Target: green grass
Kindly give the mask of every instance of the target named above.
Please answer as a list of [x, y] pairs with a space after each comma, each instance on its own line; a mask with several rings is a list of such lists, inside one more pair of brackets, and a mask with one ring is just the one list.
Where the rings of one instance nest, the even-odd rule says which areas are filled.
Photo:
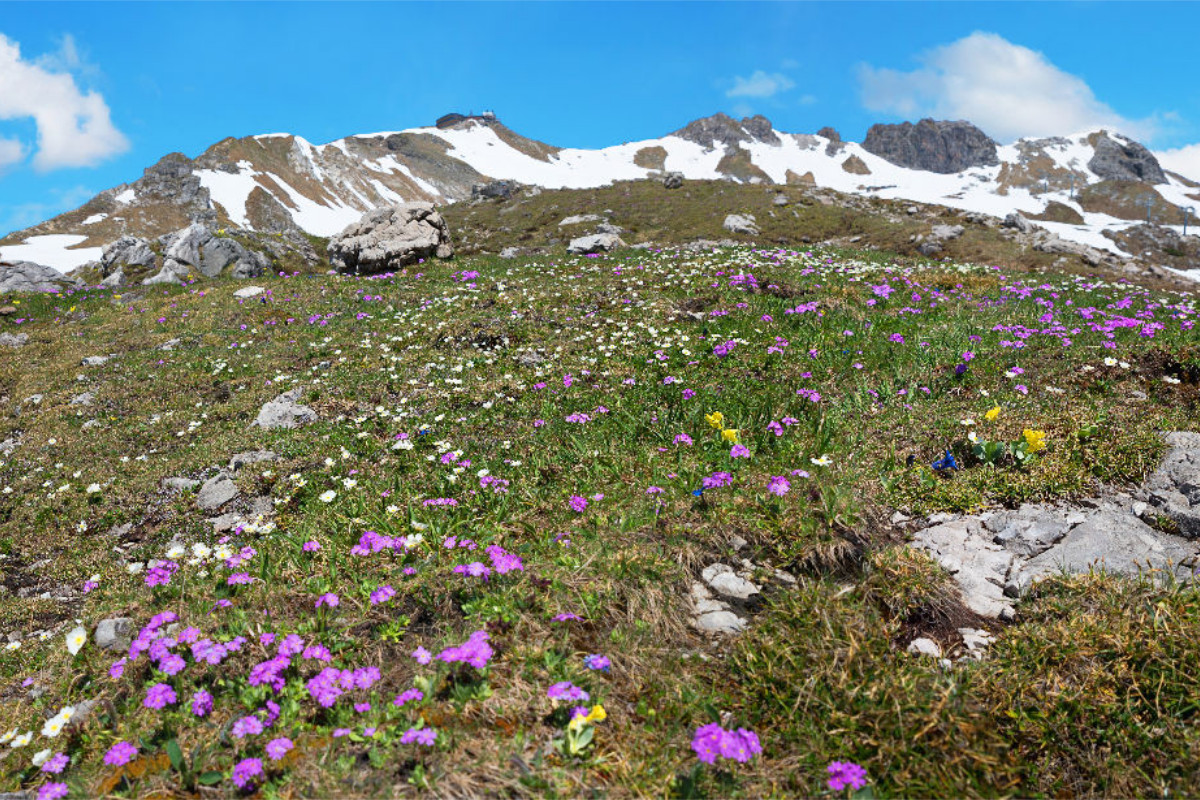
[[[20, 431], [21, 445], [0, 467], [0, 544], [5, 626], [23, 645], [0, 653], [0, 730], [34, 731], [28, 748], [0, 748], [0, 791], [44, 784], [28, 759], [45, 746], [72, 756], [65, 779], [77, 795], [212, 791], [234, 794], [232, 768], [279, 735], [298, 743], [293, 757], [268, 765], [264, 796], [441, 794], [794, 796], [820, 794], [830, 760], [854, 760], [866, 767], [876, 796], [920, 796], [1186, 793], [1195, 780], [1194, 706], [1200, 600], [1193, 590], [1088, 576], [1046, 584], [1018, 607], [1020, 623], [1000, 629], [988, 660], [943, 670], [903, 652], [917, 634], [954, 644], [955, 626], [981, 624], [960, 606], [948, 577], [885, 522], [896, 507], [915, 514], [1092, 494], [1099, 482], [1140, 481], [1161, 454], [1160, 429], [1198, 429], [1192, 298], [1132, 286], [950, 263], [892, 263], [894, 255], [852, 251], [691, 253], [669, 249], [593, 257], [462, 258], [375, 281], [307, 275], [263, 278], [270, 301], [235, 301], [231, 283], [20, 299], [19, 313], [0, 324], [29, 334], [31, 344], [0, 362], [0, 441]], [[233, 536], [230, 546], [254, 548], [237, 568], [183, 560], [168, 585], [151, 588], [125, 564], [164, 558], [169, 544], [220, 546], [191, 493], [171, 494], [159, 485], [168, 476], [209, 477], [235, 453], [267, 447], [280, 455], [234, 476], [243, 496], [270, 498], [277, 514]], [[115, 653], [65, 651], [64, 636], [76, 624], [124, 614], [139, 627], [168, 609], [209, 638], [247, 642], [218, 665], [195, 663], [171, 677], [141, 657], [110, 679]], [[772, 592], [741, 639], [708, 641], [688, 625], [687, 588], [706, 564], [735, 558], [731, 537], [745, 538], [755, 563], [793, 570], [798, 588]], [[714, 721], [758, 731], [765, 752], [748, 764], [700, 769], [689, 744], [697, 726]], [[278, 693], [249, 681], [250, 668], [275, 655], [262, 636], [296, 634], [331, 650], [331, 664], [297, 658]], [[567, 713], [545, 694], [560, 680], [582, 687], [609, 713], [580, 754], [568, 751]], [[1026, 427], [1046, 431], [1049, 448], [1026, 465], [977, 463], [965, 436], [972, 427], [988, 439], [1015, 441]], [[249, 428], [263, 402], [297, 385], [321, 420], [291, 432]], [[379, 667], [379, 681], [323, 708], [306, 685], [323, 667]], [[495, 652], [485, 668], [416, 663], [410, 653], [461, 644], [483, 630]], [[481, 579], [453, 572], [495, 545], [522, 558], [525, 570]], [[42, 722], [65, 704], [98, 701], [85, 723], [52, 741], [39, 735]], [[519, 206], [507, 216], [536, 231], [597, 204]], [[230, 726], [271, 700], [281, 708], [270, 732], [236, 739]], [[1151, 338], [1128, 326], [1098, 332], [1074, 310], [1163, 322]], [[354, 555], [363, 532], [424, 538], [409, 548]], [[122, 768], [102, 765], [102, 755], [118, 740], [136, 743], [143, 756]], [[161, 712], [142, 707], [148, 685], [171, 683], [181, 700]], [[705, 417], [718, 410], [751, 454], [739, 459]], [[701, 218], [653, 217], [647, 204], [641, 233], [655, 236]], [[215, 695], [213, 714], [197, 720], [187, 706], [198, 688]], [[431, 748], [399, 741], [416, 724], [440, 732]], [[728, 200], [746, 188], [714, 184], [682, 189]], [[947, 476], [928, 469], [949, 448], [964, 468]], [[733, 485], [695, 493], [713, 472], [730, 472]], [[416, 685], [426, 697], [399, 709], [391, 699]], [[612, 658], [607, 674], [583, 667], [592, 652]], [[774, 475], [791, 481], [784, 497], [766, 492]], [[375, 606], [369, 595], [386, 583], [397, 595]], [[475, 550], [444, 547], [449, 536], [474, 541]], [[100, 368], [79, 365], [97, 353], [115, 356]], [[341, 599], [336, 609], [314, 607], [330, 591]], [[474, 225], [503, 206], [478, 204]], [[93, 406], [69, 404], [83, 390], [96, 394]], [[233, 570], [253, 580], [230, 586]]]

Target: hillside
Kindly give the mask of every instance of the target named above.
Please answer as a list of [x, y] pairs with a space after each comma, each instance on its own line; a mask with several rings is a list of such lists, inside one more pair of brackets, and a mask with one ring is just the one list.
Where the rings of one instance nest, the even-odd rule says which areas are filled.
[[[254, 282], [215, 281], [6, 298], [0, 311], [0, 791], [61, 796], [815, 796], [866, 785], [874, 796], [1186, 795], [1194, 789], [1199, 737], [1191, 665], [1200, 661], [1200, 597], [1186, 575], [1194, 569], [1200, 503], [1151, 486], [1159, 464], [1200, 428], [1200, 353], [1196, 352], [1194, 295], [1062, 273], [1031, 262], [1019, 270], [842, 248], [658, 247], [567, 257], [467, 255], [378, 278], [267, 274]], [[608, 194], [647, 183], [447, 207], [483, 252], [524, 233], [538, 241], [568, 213], [603, 212]], [[988, 539], [957, 563], [930, 541], [948, 526], [1002, 540], [1049, 503], [1064, 504], [1067, 527], [1019, 529], [1011, 548]], [[774, 237], [801, 235], [765, 186], [685, 185], [671, 194], [732, 192]], [[668, 238], [673, 221], [650, 203], [614, 220], [649, 238]], [[882, 201], [870, 220], [897, 215], [895, 238], [944, 214]], [[1108, 513], [1110, 573], [1080, 541], [1094, 514]], [[1013, 585], [970, 585], [979, 563], [1002, 556]], [[1041, 567], [1043, 561], [1074, 548], [1072, 576]], [[946, 247], [998, 232], [980, 221]]]
[[1105, 130], [998, 146], [968, 123], [922, 122], [915, 126], [876, 125], [861, 144], [844, 140], [831, 128], [814, 135], [777, 132], [763, 116], [738, 120], [719, 114], [695, 121], [667, 136], [594, 150], [557, 147], [523, 137], [492, 117], [452, 119], [443, 125], [351, 136], [321, 145], [284, 133], [223, 140], [193, 159], [178, 153], [167, 155], [135, 181], [107, 190], [77, 209], [0, 239], [0, 258], [33, 261], [67, 271], [100, 258], [100, 248], [125, 234], [152, 240], [198, 221], [211, 227], [326, 237], [336, 234], [368, 209], [403, 201], [462, 203], [497, 180], [546, 189], [594, 188], [678, 172], [687, 180], [723, 180], [742, 185], [808, 186], [863, 198], [917, 202], [1003, 218], [1013, 212], [1046, 217], [1044, 225], [1059, 237], [1123, 258], [1131, 256], [1102, 231], [1120, 232], [1145, 219], [1148, 198], [1154, 223], [1177, 226], [1184, 222], [1182, 208], [1198, 197], [1195, 182], [1163, 170], [1153, 155], [1138, 143]]

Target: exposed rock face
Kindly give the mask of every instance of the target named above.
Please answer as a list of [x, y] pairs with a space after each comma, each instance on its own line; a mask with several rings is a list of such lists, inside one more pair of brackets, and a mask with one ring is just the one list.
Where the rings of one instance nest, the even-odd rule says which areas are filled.
[[855, 155], [851, 155], [841, 165], [842, 170], [850, 174], [865, 175], [871, 174], [870, 170], [862, 159]]
[[351, 225], [330, 240], [328, 247], [330, 262], [338, 271], [356, 274], [372, 274], [396, 270], [415, 263], [420, 259], [435, 257], [446, 259], [454, 255], [448, 228], [442, 216], [428, 203], [408, 203], [368, 211], [358, 222]]
[[1119, 141], [1102, 132], [1089, 140], [1095, 150], [1092, 158], [1088, 163], [1088, 168], [1099, 177], [1106, 180], [1134, 180], [1152, 184], [1163, 184], [1168, 182], [1159, 162], [1149, 150], [1139, 143], [1129, 140]]
[[711, 116], [695, 120], [671, 134], [711, 149], [719, 145], [734, 147], [740, 142], [757, 141], [775, 144], [780, 142], [769, 120], [760, 115], [743, 119], [740, 123], [724, 113], [718, 113]]
[[185, 207], [188, 217], [194, 221], [215, 223], [216, 215], [212, 207], [209, 190], [201, 185], [200, 177], [193, 172], [194, 163], [181, 153], [172, 153], [165, 156], [152, 166], [145, 169], [142, 177], [133, 183], [132, 188], [143, 203], [163, 203]]
[[508, 199], [518, 190], [518, 183], [508, 180], [498, 180], [489, 182], [472, 184], [471, 195], [473, 200], [486, 199]]
[[278, 233], [290, 233], [300, 231], [289, 211], [272, 195], [261, 187], [257, 186], [252, 190], [247, 199], [246, 206], [246, 217], [251, 227], [258, 231], [271, 234]]
[[233, 278], [249, 278], [258, 277], [271, 265], [266, 256], [259, 252], [249, 250], [234, 239], [217, 236], [207, 227], [198, 223], [162, 238], [164, 249], [164, 267], [179, 276], [187, 274], [195, 270], [207, 277], [216, 277], [228, 271]]
[[964, 121], [938, 121], [923, 119], [915, 125], [908, 122], [893, 125], [877, 124], [870, 128], [862, 144], [864, 149], [899, 166], [945, 174], [953, 174], [975, 166], [991, 166], [999, 164], [995, 142], [974, 125]]
[[752, 235], [756, 235], [760, 233], [755, 217], [749, 214], [742, 215], [734, 214], [729, 214], [725, 219], [723, 223], [723, 228], [729, 232]]
[[19, 262], [0, 262], [0, 293], [37, 292], [59, 292], [64, 286], [79, 285], [79, 282], [52, 268], [31, 262], [23, 261]]
[[1170, 448], [1159, 466], [1147, 481], [1151, 504], [1176, 522], [1182, 535], [1192, 539], [1200, 538], [1200, 433], [1175, 432], [1166, 434], [1165, 440]]
[[613, 233], [598, 233], [593, 235], [572, 239], [567, 248], [569, 253], [580, 255], [585, 254], [592, 254], [609, 251], [619, 247], [624, 247], [626, 243]]
[[1003, 227], [1012, 228], [1021, 233], [1027, 233], [1031, 231], [1033, 227], [1027, 219], [1023, 215], [1018, 212], [1012, 212], [1007, 215], [1002, 224]]
[[145, 239], [124, 235], [117, 240], [107, 245], [103, 249], [100, 263], [102, 275], [108, 277], [125, 266], [131, 266], [145, 268], [151, 268], [155, 266], [156, 256]]

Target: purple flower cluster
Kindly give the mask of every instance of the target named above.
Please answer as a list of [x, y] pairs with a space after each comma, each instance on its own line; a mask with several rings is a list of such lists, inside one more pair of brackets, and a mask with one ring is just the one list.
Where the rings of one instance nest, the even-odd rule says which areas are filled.
[[789, 481], [783, 476], [772, 476], [767, 487], [768, 492], [777, 496], [781, 497], [787, 494], [791, 487]]
[[160, 561], [148, 570], [145, 579], [145, 585], [151, 588], [169, 584], [174, 573], [179, 569], [178, 565], [170, 561]]
[[395, 589], [389, 585], [385, 585], [378, 588], [370, 593], [370, 601], [371, 605], [378, 605], [387, 601], [394, 597], [396, 593]]
[[103, 759], [104, 763], [111, 766], [121, 766], [130, 762], [138, 754], [138, 749], [133, 745], [127, 742], [122, 741], [113, 745], [106, 753]]
[[718, 723], [711, 723], [696, 729], [691, 745], [701, 763], [715, 764], [718, 757], [734, 760], [743, 763], [748, 762], [753, 756], [762, 752], [760, 742], [756, 734], [744, 728], [740, 728], [735, 731], [724, 730]]
[[584, 665], [591, 670], [608, 672], [612, 663], [609, 658], [600, 654], [592, 654], [584, 657]]
[[733, 477], [729, 472], [719, 471], [702, 479], [702, 487], [706, 490], [725, 487], [732, 485]]
[[489, 634], [483, 630], [478, 630], [471, 634], [467, 641], [461, 645], [448, 647], [437, 655], [437, 659], [447, 663], [465, 663], [477, 669], [484, 668], [494, 654], [493, 648], [488, 644]]
[[403, 744], [419, 744], [425, 746], [431, 746], [435, 743], [437, 736], [436, 730], [429, 728], [410, 728], [402, 734], [399, 741]]
[[410, 702], [418, 702], [424, 699], [424, 693], [420, 690], [415, 688], [411, 688], [399, 694], [393, 701], [393, 705], [399, 708], [404, 706]]
[[502, 575], [514, 571], [524, 571], [524, 565], [522, 559], [514, 554], [508, 552], [498, 545], [492, 545], [486, 548], [486, 552], [491, 560], [494, 568], [497, 573]]
[[241, 789], [245, 790], [253, 783], [252, 779], [263, 774], [263, 765], [261, 759], [255, 758], [247, 758], [238, 763], [234, 768], [231, 777], [232, 781]]
[[827, 782], [828, 787], [834, 791], [840, 791], [848, 787], [856, 791], [863, 788], [866, 784], [866, 770], [856, 763], [834, 761], [828, 766], [827, 771], [830, 777]]
[[568, 681], [562, 681], [552, 685], [547, 692], [547, 697], [553, 700], [582, 702], [590, 700], [590, 695], [588, 692]]
[[343, 693], [356, 689], [367, 689], [380, 679], [380, 670], [374, 666], [349, 670], [341, 670], [328, 666], [306, 683], [310, 696], [322, 707], [330, 708]]
[[148, 689], [143, 704], [146, 708], [158, 710], [175, 703], [177, 699], [176, 693], [170, 685], [165, 683], [158, 683]]

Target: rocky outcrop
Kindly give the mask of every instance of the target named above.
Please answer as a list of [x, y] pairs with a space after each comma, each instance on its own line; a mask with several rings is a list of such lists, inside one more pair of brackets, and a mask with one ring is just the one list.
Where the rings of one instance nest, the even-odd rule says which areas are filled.
[[28, 335], [24, 333], [13, 334], [5, 332], [0, 334], [0, 347], [18, 348], [23, 347], [28, 343]]
[[132, 267], [144, 269], [153, 268], [156, 264], [156, 256], [145, 239], [124, 235], [117, 240], [108, 244], [103, 248], [100, 262], [101, 272], [106, 278], [125, 267]]
[[518, 185], [515, 181], [505, 180], [496, 180], [491, 182], [473, 184], [471, 188], [471, 196], [473, 200], [492, 199], [510, 199], [518, 189]]
[[995, 142], [971, 123], [963, 121], [938, 121], [923, 119], [915, 125], [908, 122], [897, 124], [876, 124], [869, 129], [862, 145], [864, 149], [898, 166], [951, 175], [976, 166], [991, 166], [999, 164]]
[[761, 115], [742, 119], [740, 123], [722, 112], [711, 116], [695, 120], [683, 128], [670, 134], [709, 148], [715, 148], [718, 144], [730, 148], [741, 142], [757, 141], [778, 145], [780, 141], [768, 119]]
[[850, 155], [841, 165], [842, 170], [850, 174], [865, 175], [871, 174], [871, 171], [862, 159], [855, 155]]
[[1103, 131], [1088, 138], [1094, 150], [1094, 154], [1087, 166], [1095, 174], [1105, 180], [1133, 180], [1153, 184], [1164, 184], [1168, 182], [1160, 164], [1152, 153], [1140, 143], [1121, 137], [1123, 141], [1119, 141]]
[[251, 427], [259, 427], [266, 430], [279, 429], [293, 429], [317, 420], [317, 414], [311, 407], [298, 403], [302, 395], [302, 390], [298, 388], [281, 394], [263, 406]]
[[825, 154], [831, 157], [836, 155], [847, 145], [842, 140], [839, 132], [831, 127], [827, 126], [822, 128], [817, 132], [817, 136], [826, 138], [828, 141], [825, 148]]
[[1124, 251], [1178, 270], [1200, 270], [1200, 238], [1195, 235], [1184, 236], [1174, 229], [1155, 225], [1147, 225], [1143, 223], [1120, 231], [1104, 230], [1103, 235], [1113, 241]]
[[729, 214], [725, 219], [723, 223], [723, 228], [727, 231], [734, 233], [753, 235], [758, 235], [760, 231], [757, 225], [755, 217], [750, 214], [738, 215], [740, 214]]
[[[1200, 550], [1200, 433], [1168, 433], [1165, 437], [1170, 450], [1143, 487], [1131, 494], [1109, 490], [1099, 498], [1082, 504], [1025, 504], [1017, 509], [966, 516], [935, 515], [930, 526], [916, 533], [911, 545], [930, 552], [955, 579], [968, 609], [986, 617], [1012, 618], [1013, 604], [1034, 582], [1062, 572], [1084, 573], [1093, 568], [1128, 575], [1166, 576], [1183, 581], [1192, 581]], [[1169, 516], [1182, 535], [1168, 534], [1146, 523], [1157, 515]]]
[[626, 246], [624, 241], [615, 234], [611, 233], [598, 233], [593, 235], [572, 239], [567, 248], [569, 253], [580, 255], [593, 254], [610, 251], [617, 248]]
[[163, 270], [168, 270], [180, 277], [198, 271], [206, 277], [212, 278], [225, 274], [242, 279], [258, 277], [270, 266], [270, 261], [264, 254], [247, 248], [234, 239], [218, 235], [204, 225], [195, 224], [164, 237], [160, 240], [164, 249]]
[[31, 292], [43, 292], [56, 293], [69, 286], [81, 285], [78, 281], [50, 267], [26, 261], [18, 262], [0, 262], [0, 294]]
[[662, 185], [667, 189], [677, 189], [682, 187], [684, 179], [683, 174], [679, 172], [670, 172], [662, 178]]
[[329, 241], [328, 253], [332, 266], [341, 272], [357, 274], [373, 274], [396, 270], [415, 263], [421, 259], [436, 257], [444, 259], [452, 257], [453, 253], [448, 227], [440, 214], [428, 203], [408, 203], [368, 211], [358, 222], [352, 224]]

